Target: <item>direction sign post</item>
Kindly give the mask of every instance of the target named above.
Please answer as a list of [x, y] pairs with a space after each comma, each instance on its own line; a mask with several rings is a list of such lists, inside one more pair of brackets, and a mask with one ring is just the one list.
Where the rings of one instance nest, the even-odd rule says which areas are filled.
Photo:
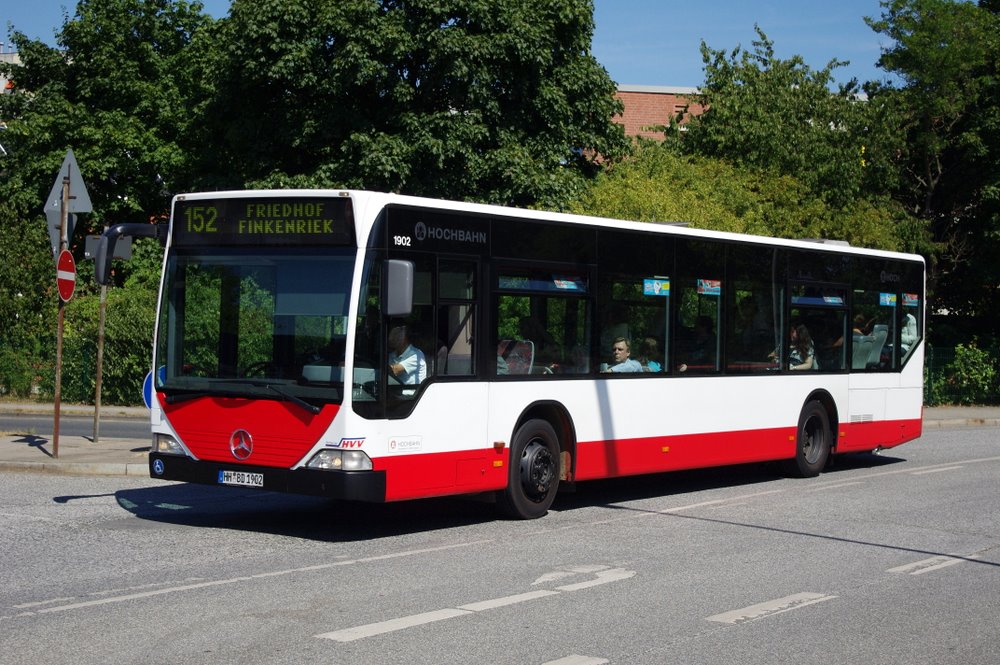
[[58, 458], [61, 400], [62, 347], [64, 324], [64, 305], [72, 297], [76, 281], [75, 263], [68, 248], [75, 226], [75, 213], [92, 213], [92, 204], [73, 152], [69, 148], [44, 206], [54, 256], [57, 260], [57, 287], [60, 298], [58, 306], [57, 344], [55, 376], [53, 451], [53, 457]]
[[[73, 235], [75, 228], [75, 213], [87, 213], [92, 212], [93, 207], [74, 155], [72, 149], [68, 150], [46, 202], [44, 208], [48, 221], [48, 227], [54, 257], [58, 256], [60, 249], [64, 248]], [[72, 194], [64, 200], [64, 185], [67, 180]]]

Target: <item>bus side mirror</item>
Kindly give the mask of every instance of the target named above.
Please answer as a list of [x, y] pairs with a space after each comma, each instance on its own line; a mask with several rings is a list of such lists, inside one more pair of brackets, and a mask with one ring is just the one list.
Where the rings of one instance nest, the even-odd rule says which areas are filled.
[[102, 285], [106, 285], [110, 282], [112, 263], [118, 239], [122, 236], [143, 237], [157, 237], [164, 243], [166, 236], [166, 226], [160, 224], [138, 223], [121, 223], [109, 227], [102, 235], [98, 244], [95, 260], [95, 273], [96, 281]]
[[386, 262], [386, 300], [384, 314], [390, 317], [397, 317], [408, 316], [412, 311], [414, 283], [414, 264], [409, 261], [391, 259]]

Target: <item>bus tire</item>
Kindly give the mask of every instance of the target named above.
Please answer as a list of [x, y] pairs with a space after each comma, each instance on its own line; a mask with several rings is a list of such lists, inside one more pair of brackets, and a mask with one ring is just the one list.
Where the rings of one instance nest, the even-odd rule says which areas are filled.
[[547, 420], [534, 419], [526, 422], [517, 429], [510, 448], [510, 460], [508, 466], [508, 483], [506, 489], [498, 493], [498, 504], [503, 514], [513, 519], [534, 519], [545, 515], [553, 502], [558, 489], [560, 477], [560, 446], [555, 430]]
[[831, 453], [831, 433], [827, 411], [819, 401], [812, 400], [806, 403], [800, 415], [797, 429], [796, 444], [796, 455], [794, 459], [788, 461], [787, 468], [792, 475], [803, 478], [808, 478], [817, 476], [825, 466]]

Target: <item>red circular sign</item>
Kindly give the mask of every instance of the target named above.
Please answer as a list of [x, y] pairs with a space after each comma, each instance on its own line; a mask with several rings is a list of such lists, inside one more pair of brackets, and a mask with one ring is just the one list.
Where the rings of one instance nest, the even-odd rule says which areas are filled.
[[60, 298], [64, 302], [68, 302], [72, 297], [75, 289], [76, 279], [76, 268], [72, 253], [68, 250], [62, 250], [58, 257], [57, 266], [57, 286]]

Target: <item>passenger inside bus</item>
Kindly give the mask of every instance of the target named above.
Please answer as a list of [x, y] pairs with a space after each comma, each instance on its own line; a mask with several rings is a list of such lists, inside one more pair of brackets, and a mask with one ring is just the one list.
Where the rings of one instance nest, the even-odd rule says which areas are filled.
[[715, 355], [716, 335], [711, 317], [705, 315], [697, 316], [693, 330], [685, 331], [679, 346], [684, 350], [679, 350], [678, 354], [683, 360], [677, 364], [677, 371], [684, 372], [691, 370], [715, 370]]
[[397, 326], [390, 331], [388, 341], [390, 350], [389, 357], [389, 370], [399, 383], [406, 385], [416, 385], [422, 383], [427, 377], [427, 365], [424, 353], [410, 343], [409, 334], [407, 326]]
[[662, 372], [662, 356], [659, 352], [659, 345], [656, 339], [652, 337], [645, 337], [639, 348], [639, 361], [643, 368], [643, 371], [657, 373]]
[[618, 337], [613, 341], [612, 348], [612, 364], [602, 364], [601, 371], [605, 373], [625, 373], [642, 372], [644, 367], [636, 360], [631, 358], [630, 344], [624, 337]]
[[792, 326], [790, 335], [789, 370], [801, 370], [818, 369], [818, 364], [815, 355], [815, 348], [813, 342], [806, 326], [801, 324]]

